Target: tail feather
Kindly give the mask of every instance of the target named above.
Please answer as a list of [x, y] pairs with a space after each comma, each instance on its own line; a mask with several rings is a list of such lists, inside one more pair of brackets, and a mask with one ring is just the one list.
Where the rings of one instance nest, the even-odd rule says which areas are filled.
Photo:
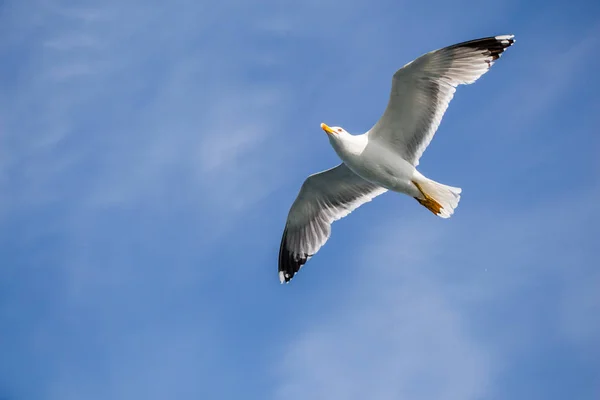
[[435, 214], [443, 218], [448, 218], [452, 215], [460, 200], [461, 188], [454, 187], [445, 185], [426, 178], [425, 179], [413, 182], [422, 194], [423, 198], [416, 198], [417, 201]]

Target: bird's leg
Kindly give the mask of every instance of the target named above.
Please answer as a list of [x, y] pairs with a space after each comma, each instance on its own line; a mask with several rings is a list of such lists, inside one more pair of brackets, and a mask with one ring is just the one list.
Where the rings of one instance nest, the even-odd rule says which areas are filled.
[[415, 198], [418, 202], [429, 210], [436, 215], [439, 215], [442, 208], [441, 204], [440, 204], [433, 198], [423, 191], [423, 190], [417, 181], [410, 181], [415, 185], [422, 195], [423, 195], [424, 199], [420, 199], [416, 197]]

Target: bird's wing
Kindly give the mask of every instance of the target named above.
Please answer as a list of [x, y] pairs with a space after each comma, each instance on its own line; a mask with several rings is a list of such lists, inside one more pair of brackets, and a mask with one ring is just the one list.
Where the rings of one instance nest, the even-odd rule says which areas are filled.
[[417, 166], [421, 156], [432, 139], [453, 96], [458, 85], [472, 83], [486, 73], [503, 52], [514, 43], [513, 35], [506, 35], [473, 40], [453, 45], [427, 53], [401, 68], [393, 76], [390, 98], [385, 111], [381, 118], [369, 131], [369, 140], [374, 140], [381, 145], [392, 148], [406, 160]]
[[332, 222], [344, 217], [363, 204], [388, 190], [365, 180], [352, 172], [344, 163], [335, 167], [309, 176], [304, 182], [298, 195], [289, 212], [280, 247], [279, 258], [279, 276], [281, 283], [290, 281], [299, 270], [326, 242], [330, 235]]

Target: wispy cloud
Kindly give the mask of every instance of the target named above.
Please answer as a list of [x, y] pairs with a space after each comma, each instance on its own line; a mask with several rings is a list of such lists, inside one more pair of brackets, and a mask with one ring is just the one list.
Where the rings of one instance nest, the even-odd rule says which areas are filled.
[[[571, 291], [581, 290], [581, 274], [588, 274], [590, 288], [597, 284], [597, 276], [567, 250], [581, 245], [574, 253], [579, 257], [588, 257], [591, 250], [585, 232], [600, 222], [592, 215], [599, 192], [595, 189], [581, 193], [575, 198], [563, 198], [514, 216], [487, 213], [472, 216], [468, 221], [456, 220], [452, 226], [441, 226], [425, 218], [408, 221], [396, 217], [382, 225], [382, 221], [373, 221], [377, 228], [364, 235], [370, 239], [357, 250], [362, 256], [359, 261], [354, 261], [356, 250], [344, 260], [346, 272], [356, 276], [351, 285], [324, 307], [322, 315], [293, 336], [274, 368], [280, 384], [274, 398], [342, 398], [479, 399], [496, 393], [507, 368], [514, 368], [513, 361], [520, 354], [534, 353], [547, 345], [547, 340], [537, 338], [548, 329], [586, 346], [600, 327], [597, 321], [590, 320], [599, 298], [585, 289], [574, 297]], [[548, 308], [543, 315], [532, 315], [535, 296], [541, 296]], [[505, 320], [498, 315], [482, 316], [490, 309], [511, 313], [510, 326], [503, 326]], [[524, 324], [531, 318], [540, 324]], [[554, 212], [558, 207], [562, 210], [560, 217]], [[349, 243], [348, 250], [357, 248]]]
[[[193, 298], [202, 292], [203, 279], [220, 271], [205, 263], [219, 238], [241, 212], [270, 191], [281, 178], [281, 171], [271, 166], [284, 161], [287, 151], [270, 152], [269, 142], [277, 145], [289, 95], [270, 77], [257, 84], [245, 75], [262, 62], [252, 48], [236, 41], [259, 34], [245, 22], [228, 19], [229, 7], [188, 2], [167, 7], [133, 1], [122, 3], [109, 2], [92, 9], [44, 4], [33, 15], [27, 9], [14, 9], [14, 40], [22, 50], [15, 50], [10, 43], [3, 47], [19, 65], [0, 99], [1, 136], [0, 189], [2, 193], [0, 222], [12, 232], [9, 238], [2, 229], [2, 290], [10, 295], [10, 305], [21, 303], [19, 316], [2, 307], [1, 320], [16, 327], [9, 339], [25, 360], [43, 375], [35, 389], [18, 384], [23, 369], [0, 369], [0, 384], [7, 378], [16, 392], [39, 398], [112, 398], [147, 397], [210, 392], [204, 379], [191, 386], [181, 384], [182, 368], [189, 370], [189, 383], [206, 368], [218, 363], [217, 322], [203, 296]], [[42, 305], [47, 309], [42, 317], [21, 319]], [[39, 23], [39, 29], [24, 34], [18, 25], [29, 27]], [[264, 56], [272, 50], [259, 48]]]
[[[0, 325], [8, 327], [0, 337], [0, 394], [13, 398], [239, 398], [292, 397], [431, 398], [442, 392], [444, 398], [518, 397], [510, 378], [528, 371], [520, 365], [542, 353], [559, 359], [553, 345], [568, 343], [576, 356], [594, 347], [599, 328], [588, 316], [597, 308], [596, 277], [591, 270], [597, 221], [594, 214], [597, 156], [592, 155], [594, 112], [597, 96], [580, 88], [593, 74], [577, 76], [596, 41], [582, 34], [592, 22], [564, 31], [560, 41], [539, 41], [541, 35], [514, 14], [525, 6], [509, 1], [501, 14], [496, 3], [411, 4], [325, 1], [223, 2], [110, 0], [94, 5], [42, 1], [5, 3], [0, 14], [0, 241]], [[322, 121], [344, 126], [354, 133], [368, 128], [384, 109], [393, 70], [422, 52], [463, 39], [507, 31], [517, 33], [518, 43], [486, 80], [460, 93], [422, 165], [445, 183], [444, 175], [466, 189], [458, 214], [445, 225], [412, 200], [387, 195], [335, 225], [332, 240], [312, 261], [295, 285], [279, 286], [276, 273], [276, 254], [286, 213], [305, 176], [339, 162], [317, 124]], [[481, 132], [465, 124], [479, 124], [492, 92], [500, 99], [519, 97], [519, 112], [505, 111]], [[527, 143], [504, 143], [502, 133], [511, 120], [534, 118]], [[519, 69], [554, 46], [566, 49], [538, 75], [536, 67]], [[547, 77], [554, 79], [544, 97], [520, 96], [520, 87], [537, 86]], [[557, 365], [591, 370], [594, 361], [572, 357]], [[544, 119], [548, 125], [569, 126], [569, 136], [539, 131]], [[563, 120], [546, 113], [564, 106]], [[549, 5], [548, 17], [557, 15], [557, 5]], [[540, 163], [526, 163], [536, 155]], [[540, 14], [532, 7], [527, 16]]]
[[[114, 199], [128, 197], [135, 193], [145, 197], [149, 185], [155, 187], [164, 183], [164, 176], [180, 167], [179, 173], [192, 173], [197, 166], [218, 165], [208, 160], [220, 160], [219, 166], [235, 165], [232, 150], [238, 156], [253, 147], [255, 134], [258, 138], [270, 135], [279, 119], [275, 116], [284, 111], [283, 92], [267, 85], [252, 87], [242, 82], [244, 70], [252, 65], [252, 56], [241, 65], [238, 58], [249, 56], [248, 52], [212, 58], [210, 49], [194, 55], [193, 38], [185, 46], [169, 50], [176, 53], [175, 62], [151, 61], [153, 49], [149, 48], [146, 39], [156, 40], [153, 25], [161, 17], [160, 8], [153, 13], [144, 12], [146, 23], [141, 23], [135, 32], [131, 27], [120, 25], [129, 15], [139, 17], [135, 8], [126, 7], [117, 13], [110, 4], [101, 9], [49, 9], [46, 25], [65, 20], [70, 23], [54, 31], [53, 36], [45, 42], [46, 48], [40, 65], [32, 64], [28, 73], [33, 79], [24, 80], [25, 87], [20, 86], [11, 113], [5, 115], [6, 127], [3, 142], [21, 138], [13, 157], [21, 157], [39, 147], [41, 143], [65, 141], [63, 146], [44, 147], [44, 168], [50, 163], [62, 163], [62, 157], [72, 158], [86, 153], [84, 161], [95, 160], [97, 165], [84, 172], [96, 175], [94, 181], [106, 179], [108, 187], [90, 188], [93, 201], [99, 201], [101, 196]], [[24, 164], [39, 163], [40, 153], [30, 159], [14, 159], [9, 163], [17, 170]], [[227, 137], [238, 145], [218, 146], [211, 152], [208, 147], [218, 140], [227, 144]], [[198, 34], [193, 26], [178, 27], [182, 34]], [[141, 94], [144, 105], [142, 113], [132, 114]], [[76, 149], [66, 147], [86, 136], [88, 142]], [[93, 128], [84, 127], [88, 117], [98, 121]], [[32, 119], [26, 117], [38, 107], [41, 114]], [[144, 81], [137, 77], [135, 71], [143, 71]], [[202, 196], [211, 196], [211, 191], [203, 190]], [[35, 126], [23, 125], [28, 118]], [[16, 192], [15, 205], [22, 201]], [[209, 23], [204, 17], [197, 24]], [[123, 38], [130, 46], [122, 47]], [[258, 106], [251, 106], [254, 99], [258, 101]], [[267, 93], [272, 99], [263, 100]]]
[[[384, 241], [376, 258], [371, 256], [360, 267], [371, 270], [379, 264], [386, 264], [388, 269], [404, 269], [406, 273], [375, 274], [373, 278], [362, 276], [361, 283], [351, 287], [353, 300], [348, 304], [332, 303], [322, 323], [307, 326], [307, 332], [298, 332], [276, 367], [281, 384], [275, 397], [283, 399], [310, 398], [319, 399], [336, 398], [361, 399], [366, 397], [376, 399], [404, 398], [417, 399], [443, 398], [452, 399], [476, 399], [486, 395], [493, 368], [493, 360], [482, 345], [473, 338], [464, 321], [466, 317], [443, 293], [443, 284], [417, 272], [417, 264], [410, 264], [396, 254], [385, 250], [402, 241], [396, 235]], [[434, 244], [424, 243], [424, 250]]]

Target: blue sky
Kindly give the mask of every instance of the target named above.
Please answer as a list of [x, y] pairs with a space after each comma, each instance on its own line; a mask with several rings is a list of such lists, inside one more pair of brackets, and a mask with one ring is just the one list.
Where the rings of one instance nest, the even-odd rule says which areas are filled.
[[[8, 0], [0, 3], [0, 358], [0, 398], [5, 399], [337, 399], [596, 399], [600, 397], [600, 273], [597, 260], [600, 190], [599, 86], [600, 6], [597, 2], [455, 2], [281, 1], [106, 0], [97, 2]], [[464, 40], [507, 33], [516, 34], [517, 43], [474, 85], [460, 87], [419, 167], [429, 178], [464, 189], [461, 203], [452, 219], [441, 220], [406, 196], [385, 194], [334, 225], [331, 240], [288, 286], [278, 284], [277, 255], [286, 214], [306, 176], [339, 163], [319, 124], [341, 125], [354, 134], [366, 131], [384, 111], [393, 71], [422, 53]]]

